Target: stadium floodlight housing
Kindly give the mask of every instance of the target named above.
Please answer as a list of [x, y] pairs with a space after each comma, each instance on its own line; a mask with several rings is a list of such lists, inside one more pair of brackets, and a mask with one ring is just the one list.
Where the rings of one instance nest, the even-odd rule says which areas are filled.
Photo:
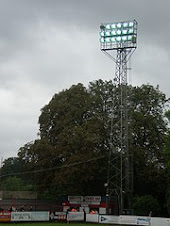
[[135, 20], [131, 21], [128, 21], [112, 23], [107, 23], [101, 24], [100, 29], [100, 38], [101, 50], [112, 50], [117, 49], [132, 48], [136, 48], [137, 42], [137, 21]]

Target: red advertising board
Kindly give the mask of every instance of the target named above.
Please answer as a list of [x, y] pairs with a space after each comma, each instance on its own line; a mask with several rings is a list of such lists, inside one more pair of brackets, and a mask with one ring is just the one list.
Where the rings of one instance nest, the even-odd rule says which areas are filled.
[[10, 222], [11, 220], [11, 212], [7, 211], [3, 211], [1, 212], [0, 213], [0, 222]]

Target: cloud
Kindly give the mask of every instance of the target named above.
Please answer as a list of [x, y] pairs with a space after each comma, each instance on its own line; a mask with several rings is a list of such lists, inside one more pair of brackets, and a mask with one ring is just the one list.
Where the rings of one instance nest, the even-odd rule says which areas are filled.
[[115, 67], [115, 63], [108, 58], [100, 51], [99, 40], [99, 29], [101, 22], [112, 22], [130, 20], [135, 18], [138, 22], [138, 47], [132, 57], [130, 63], [133, 70], [129, 71], [133, 85], [139, 85], [148, 83], [156, 85], [159, 84], [162, 91], [170, 96], [169, 85], [168, 87], [170, 53], [169, 36], [170, 16], [169, 12], [170, 4], [169, 0], [158, 1], [150, 0], [137, 1], [135, 0], [126, 1], [122, 0], [118, 1], [108, 0], [104, 1], [98, 0], [61, 0], [63, 1], [55, 0], [0, 0], [0, 76], [1, 80], [0, 85], [0, 102], [1, 106], [0, 119], [0, 131], [2, 135], [0, 139], [1, 148], [0, 157], [8, 157], [17, 154], [17, 150], [26, 143], [37, 138], [38, 126], [38, 118], [40, 114], [40, 109], [49, 102], [53, 95], [58, 92], [80, 82], [86, 85], [91, 81], [98, 79], [108, 80], [114, 78]]

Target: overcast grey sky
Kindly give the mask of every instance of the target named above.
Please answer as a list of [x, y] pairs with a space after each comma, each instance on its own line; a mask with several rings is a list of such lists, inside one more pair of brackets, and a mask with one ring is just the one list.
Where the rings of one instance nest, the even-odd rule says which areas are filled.
[[132, 70], [129, 75], [132, 85], [150, 84], [155, 85], [160, 84], [160, 90], [170, 97], [169, 81], [170, 67], [170, 0], [121, 0], [117, 1], [113, 0], [6, 0], [0, 0], [0, 103], [1, 107], [0, 116], [0, 158], [4, 159], [11, 156], [16, 156], [19, 148], [28, 142], [36, 139], [39, 127], [38, 120], [41, 108], [48, 103], [54, 94], [75, 84], [82, 83], [86, 86], [91, 81], [99, 79], [108, 80], [114, 77], [115, 66], [113, 62], [103, 54], [100, 50], [99, 38], [100, 24], [107, 22], [114, 22], [137, 19], [138, 25], [138, 47], [132, 57], [130, 62]]

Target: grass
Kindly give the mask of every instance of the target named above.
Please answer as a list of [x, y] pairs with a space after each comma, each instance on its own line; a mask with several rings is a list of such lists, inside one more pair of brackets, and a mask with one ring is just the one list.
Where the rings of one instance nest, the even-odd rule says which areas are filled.
[[[14, 225], [18, 226], [16, 225], [21, 226], [30, 226], [28, 225], [33, 226], [68, 226], [68, 224], [66, 223], [61, 223], [51, 222], [53, 223], [46, 222], [42, 222], [34, 223], [36, 222], [30, 223], [32, 222], [27, 222], [23, 223], [22, 221], [22, 223], [18, 222], [12, 222], [14, 223], [9, 223], [5, 224], [6, 226], [11, 225], [15, 226]], [[82, 224], [76, 224], [76, 226], [82, 226]], [[74, 226], [74, 224], [70, 224], [70, 226]]]
[[[16, 225], [23, 226], [30, 226], [28, 225], [33, 226], [85, 226], [85, 223], [69, 223], [71, 224], [65, 223], [61, 223], [53, 222], [51, 223], [47, 222], [43, 223], [45, 222], [40, 223], [42, 222], [36, 223], [30, 223], [32, 222], [23, 223], [15, 222], [17, 223], [13, 222], [15, 223], [10, 223], [4, 224], [8, 226], [8, 225], [12, 225], [14, 226], [14, 225], [18, 226]], [[88, 226], [94, 226], [94, 224], [87, 223]]]

